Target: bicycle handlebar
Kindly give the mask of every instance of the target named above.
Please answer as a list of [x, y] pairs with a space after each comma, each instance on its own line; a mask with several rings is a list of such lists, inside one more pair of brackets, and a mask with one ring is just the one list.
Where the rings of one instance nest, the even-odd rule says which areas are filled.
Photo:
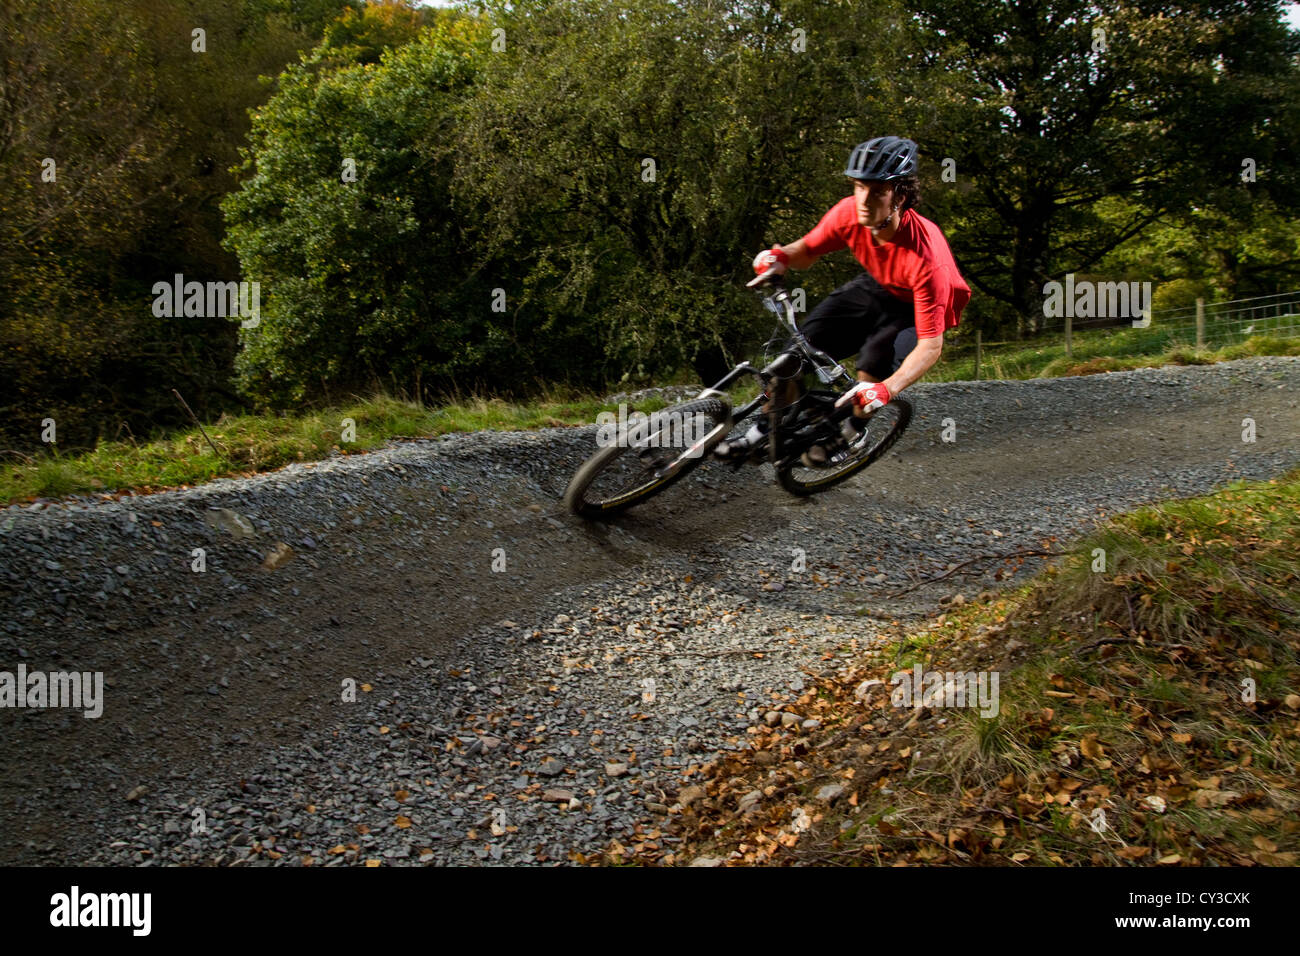
[[784, 274], [773, 274], [766, 281], [755, 288], [760, 291], [766, 286], [772, 290], [764, 294], [764, 302], [770, 310], [778, 314], [791, 331], [795, 342], [804, 353], [817, 364], [818, 376], [828, 384], [836, 378], [842, 377], [851, 382], [855, 380], [842, 366], [829, 355], [812, 345], [806, 338], [798, 325], [797, 316], [790, 298], [789, 292], [784, 288]]

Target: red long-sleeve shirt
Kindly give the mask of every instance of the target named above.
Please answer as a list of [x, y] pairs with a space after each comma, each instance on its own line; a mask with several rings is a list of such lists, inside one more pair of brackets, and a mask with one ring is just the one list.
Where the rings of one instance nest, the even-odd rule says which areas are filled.
[[971, 290], [960, 274], [943, 233], [936, 224], [910, 209], [902, 213], [898, 227], [889, 243], [880, 246], [873, 240], [870, 229], [859, 224], [854, 197], [850, 196], [837, 203], [803, 239], [807, 250], [814, 257], [848, 247], [863, 266], [886, 290], [900, 299], [913, 303], [918, 339], [936, 337], [959, 323], [961, 313], [971, 297]]

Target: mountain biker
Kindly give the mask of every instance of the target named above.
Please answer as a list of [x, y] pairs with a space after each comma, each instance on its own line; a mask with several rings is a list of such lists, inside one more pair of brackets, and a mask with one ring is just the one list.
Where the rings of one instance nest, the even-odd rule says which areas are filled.
[[[810, 343], [835, 358], [855, 351], [858, 384], [843, 395], [837, 405], [852, 404], [853, 415], [845, 422], [844, 437], [850, 441], [862, 431], [867, 417], [921, 377], [939, 359], [944, 331], [956, 326], [971, 295], [938, 225], [913, 210], [919, 198], [916, 142], [895, 136], [882, 136], [861, 143], [852, 150], [844, 173], [853, 183], [853, 193], [833, 206], [810, 232], [795, 242], [759, 253], [753, 264], [757, 276], [749, 285], [761, 284], [791, 268], [806, 269], [823, 255], [849, 247], [866, 271], [829, 294], [799, 326]], [[742, 438], [718, 446], [718, 456], [740, 460], [760, 451], [766, 440], [767, 418], [763, 416]], [[769, 404], [781, 408], [798, 399], [800, 375], [773, 388]], [[838, 448], [816, 446], [803, 456], [805, 465], [823, 466]]]

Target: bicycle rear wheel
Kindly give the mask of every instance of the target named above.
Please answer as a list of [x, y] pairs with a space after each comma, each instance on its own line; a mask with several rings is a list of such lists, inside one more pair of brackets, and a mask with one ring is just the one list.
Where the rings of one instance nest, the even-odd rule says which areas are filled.
[[625, 430], [619, 434], [615, 443], [598, 451], [576, 471], [564, 494], [565, 505], [573, 513], [589, 519], [606, 520], [662, 491], [697, 467], [723, 435], [717, 435], [697, 456], [681, 462], [671, 471], [665, 471], [684, 449], [679, 438], [683, 434], [682, 423], [691, 421], [694, 442], [730, 419], [730, 405], [718, 399], [699, 399], [655, 413], [650, 417], [658, 424], [645, 429], [640, 441], [631, 441]]
[[797, 458], [788, 458], [776, 463], [777, 479], [783, 488], [794, 495], [806, 496], [829, 489], [865, 468], [883, 456], [905, 431], [912, 419], [913, 407], [907, 399], [899, 397], [876, 411], [867, 421], [863, 435], [846, 450], [831, 458], [831, 462], [826, 467], [808, 468]]

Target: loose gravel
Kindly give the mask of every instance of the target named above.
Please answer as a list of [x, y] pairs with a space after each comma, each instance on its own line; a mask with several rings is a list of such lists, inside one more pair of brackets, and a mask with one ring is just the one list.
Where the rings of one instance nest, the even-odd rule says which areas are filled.
[[917, 385], [915, 424], [889, 457], [835, 491], [803, 501], [783, 494], [766, 466], [738, 471], [713, 462], [611, 526], [590, 525], [559, 511], [567, 477], [593, 448], [593, 428], [448, 436], [158, 495], [41, 502], [0, 510], [0, 670], [104, 672], [104, 716], [93, 720], [72, 709], [0, 708], [0, 862], [159, 865], [563, 864], [618, 842], [672, 841], [659, 831], [690, 785], [692, 768], [746, 744], [748, 728], [889, 625], [935, 612], [940, 599], [1014, 581], [1039, 564], [988, 560], [935, 585], [903, 590], [973, 557], [1057, 547], [1113, 512], [1163, 498], [1207, 492], [1234, 478], [1269, 479], [1300, 463], [1300, 360], [1277, 358], [1066, 379]]

